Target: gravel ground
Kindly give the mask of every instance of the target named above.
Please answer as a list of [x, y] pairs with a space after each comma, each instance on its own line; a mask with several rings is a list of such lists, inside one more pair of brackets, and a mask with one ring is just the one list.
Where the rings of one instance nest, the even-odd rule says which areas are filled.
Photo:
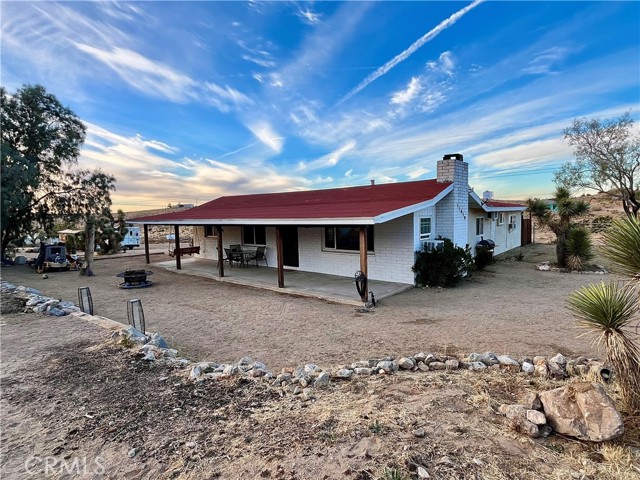
[[[523, 248], [525, 261], [506, 260], [498, 262], [454, 289], [413, 289], [382, 301], [373, 313], [359, 313], [352, 307], [218, 282], [210, 279], [174, 274], [144, 263], [144, 257], [127, 255], [98, 261], [95, 265], [96, 276], [91, 278], [80, 277], [77, 272], [50, 273], [46, 281], [26, 266], [4, 267], [2, 278], [18, 285], [31, 286], [52, 297], [76, 301], [78, 286], [91, 286], [96, 314], [126, 323], [126, 302], [133, 298], [140, 298], [144, 308], [147, 330], [160, 332], [171, 345], [192, 358], [231, 362], [247, 355], [264, 362], [272, 369], [312, 361], [321, 365], [333, 365], [389, 354], [414, 354], [420, 351], [433, 351], [465, 355], [473, 351], [493, 351], [499, 354], [526, 355], [562, 353], [566, 355], [597, 354], [587, 337], [577, 338], [576, 323], [565, 307], [568, 294], [583, 285], [611, 277], [535, 271], [535, 263], [553, 258], [554, 245], [531, 245]], [[145, 268], [154, 271], [152, 288], [125, 291], [116, 287], [120, 281], [115, 275], [126, 268]], [[167, 255], [154, 255], [151, 262], [167, 260]]]

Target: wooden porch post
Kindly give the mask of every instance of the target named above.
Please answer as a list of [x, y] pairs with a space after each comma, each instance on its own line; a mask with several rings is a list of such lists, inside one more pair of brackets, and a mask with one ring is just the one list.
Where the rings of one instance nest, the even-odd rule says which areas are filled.
[[278, 288], [284, 288], [284, 278], [283, 257], [283, 253], [282, 236], [281, 227], [277, 226], [276, 229], [276, 244], [277, 260], [277, 264]]
[[[368, 279], [368, 268], [367, 245], [367, 226], [360, 226], [359, 235], [360, 269]], [[367, 289], [362, 297], [363, 302], [368, 302], [368, 287]]]
[[221, 226], [216, 226], [217, 239], [218, 261], [218, 271], [219, 277], [224, 277], [224, 266], [223, 245], [223, 240], [222, 236], [223, 234], [223, 230]]
[[179, 229], [179, 225], [174, 225], [175, 244], [176, 252], [175, 259], [176, 257], [176, 267], [179, 271], [181, 268], [181, 263], [180, 246]]
[[149, 243], [149, 238], [148, 236], [149, 232], [148, 225], [144, 223], [144, 244], [145, 256], [146, 264], [150, 264]]

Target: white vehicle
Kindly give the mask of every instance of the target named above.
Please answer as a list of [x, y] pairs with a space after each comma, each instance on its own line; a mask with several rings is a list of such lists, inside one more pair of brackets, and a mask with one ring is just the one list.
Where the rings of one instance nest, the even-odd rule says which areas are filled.
[[140, 246], [140, 227], [127, 227], [127, 232], [123, 239], [120, 243], [123, 248], [127, 248], [130, 250], [134, 248]]

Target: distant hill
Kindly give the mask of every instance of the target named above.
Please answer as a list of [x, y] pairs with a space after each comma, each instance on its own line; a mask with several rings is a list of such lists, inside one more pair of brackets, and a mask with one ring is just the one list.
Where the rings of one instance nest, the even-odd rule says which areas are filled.
[[174, 207], [170, 208], [166, 207], [163, 208], [144, 210], [125, 212], [125, 219], [137, 218], [140, 217], [156, 215], [186, 210], [189, 207]]
[[[149, 243], [164, 243], [169, 242], [166, 238], [167, 235], [174, 233], [173, 227], [166, 225], [149, 225]], [[134, 218], [163, 214], [186, 210], [191, 207], [174, 207], [170, 208], [164, 208], [126, 212], [125, 213], [125, 219], [128, 220]], [[193, 233], [193, 226], [180, 226], [180, 234], [181, 242], [188, 242], [192, 239]]]

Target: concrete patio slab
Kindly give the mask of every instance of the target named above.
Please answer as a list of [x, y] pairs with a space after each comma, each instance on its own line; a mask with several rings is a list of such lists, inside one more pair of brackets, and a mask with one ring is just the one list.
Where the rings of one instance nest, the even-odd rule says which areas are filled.
[[[182, 269], [177, 271], [174, 260], [155, 263], [153, 265], [173, 272], [209, 278], [224, 282], [264, 289], [282, 293], [317, 298], [337, 303], [362, 306], [356, 288], [354, 278], [285, 269], [285, 288], [278, 288], [277, 269], [268, 267], [225, 268], [225, 277], [218, 277], [217, 261], [213, 260], [196, 258], [183, 258], [181, 263]], [[410, 289], [414, 285], [374, 280], [369, 280], [368, 290], [373, 292], [377, 301]]]

